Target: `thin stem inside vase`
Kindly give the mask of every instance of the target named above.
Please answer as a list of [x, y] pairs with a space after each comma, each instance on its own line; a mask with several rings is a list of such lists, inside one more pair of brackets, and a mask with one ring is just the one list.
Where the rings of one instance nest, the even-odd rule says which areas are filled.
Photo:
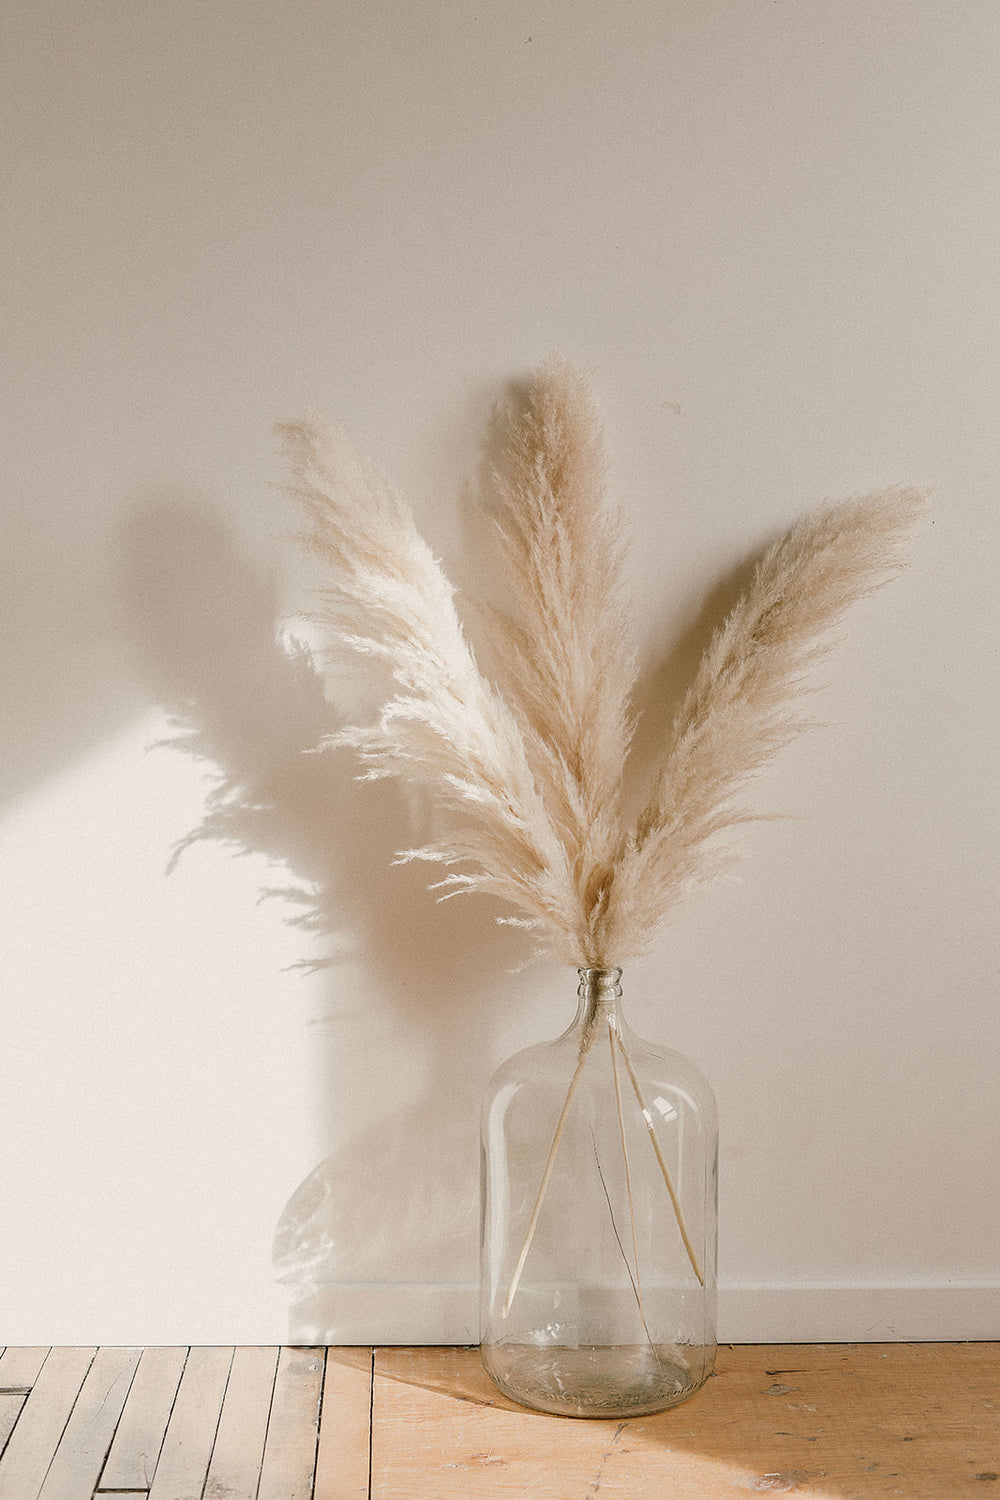
[[563, 1133], [568, 1112], [590, 1049], [586, 1045], [581, 1051], [577, 1065], [571, 1080], [562, 1106], [525, 1236], [515, 1267], [502, 1312], [503, 1319], [508, 1316], [515, 1296], [534, 1234]]
[[705, 1280], [687, 1230], [678, 1196], [653, 1126], [651, 1114], [646, 1105], [638, 1079], [620, 1036], [617, 1036], [617, 1043], [628, 1072], [647, 1131], [670, 1198], [679, 1231], [693, 1270], [700, 1284], [705, 1286]]
[[634, 1202], [629, 1161], [616, 1050], [616, 1030], [612, 1019], [609, 1015], [608, 1024], [608, 1035], [617, 1112], [621, 1144], [635, 1267], [635, 1287], [640, 1316], [644, 1329], [646, 1324], [643, 1305]]

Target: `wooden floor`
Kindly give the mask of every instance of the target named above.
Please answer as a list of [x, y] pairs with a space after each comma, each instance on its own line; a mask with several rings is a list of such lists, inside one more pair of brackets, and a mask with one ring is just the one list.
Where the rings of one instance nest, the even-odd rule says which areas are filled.
[[128, 1495], [157, 1500], [548, 1500], [600, 1500], [642, 1496], [657, 1500], [735, 1500], [739, 1495], [790, 1494], [846, 1500], [895, 1495], [932, 1500], [1000, 1496], [1000, 1344], [734, 1346], [721, 1348], [716, 1374], [693, 1400], [669, 1412], [627, 1421], [580, 1421], [529, 1413], [505, 1401], [485, 1379], [475, 1350], [245, 1347], [8, 1348], [0, 1356], [0, 1500], [88, 1500]]

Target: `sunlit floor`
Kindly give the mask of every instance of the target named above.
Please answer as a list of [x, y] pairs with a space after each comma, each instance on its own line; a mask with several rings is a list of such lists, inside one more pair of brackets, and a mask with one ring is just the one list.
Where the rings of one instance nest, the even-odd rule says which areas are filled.
[[128, 1495], [158, 1500], [538, 1500], [610, 1500], [613, 1496], [730, 1500], [741, 1494], [795, 1494], [839, 1500], [894, 1495], [939, 1500], [1000, 1494], [1000, 1343], [728, 1346], [720, 1350], [716, 1374], [695, 1398], [671, 1411], [627, 1421], [584, 1421], [533, 1414], [502, 1399], [486, 1379], [475, 1350], [446, 1348], [8, 1348], [0, 1357], [0, 1500], [75, 1500]]

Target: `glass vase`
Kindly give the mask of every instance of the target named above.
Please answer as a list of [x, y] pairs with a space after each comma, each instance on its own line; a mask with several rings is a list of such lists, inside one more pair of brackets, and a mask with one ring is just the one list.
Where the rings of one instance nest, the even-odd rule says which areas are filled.
[[621, 1016], [621, 969], [580, 969], [579, 1010], [572, 1026], [554, 1042], [530, 1047], [508, 1060], [492, 1078], [484, 1104], [482, 1139], [481, 1357], [492, 1380], [511, 1399], [541, 1411], [583, 1417], [634, 1416], [667, 1408], [692, 1396], [712, 1372], [715, 1355], [715, 1288], [717, 1129], [714, 1095], [698, 1069], [679, 1055], [638, 1038]]

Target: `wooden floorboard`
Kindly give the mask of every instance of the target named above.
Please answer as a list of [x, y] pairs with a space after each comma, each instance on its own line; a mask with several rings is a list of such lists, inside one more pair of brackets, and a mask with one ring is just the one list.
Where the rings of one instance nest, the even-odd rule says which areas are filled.
[[320, 1423], [315, 1484], [316, 1500], [369, 1500], [370, 1486], [371, 1414], [373, 1350], [357, 1348], [330, 1348], [327, 1354]]
[[48, 1353], [28, 1394], [0, 1460], [0, 1500], [36, 1500], [39, 1494], [81, 1388], [96, 1354], [96, 1348], [52, 1348]]
[[108, 1492], [144, 1492], [151, 1485], [188, 1352], [186, 1347], [157, 1346], [144, 1349], [99, 1481], [98, 1489]]
[[581, 1421], [524, 1413], [491, 1389], [473, 1350], [381, 1350], [376, 1356], [373, 1417], [372, 1500], [515, 1500], [608, 1500], [612, 1496], [668, 1496], [675, 1500], [732, 1500], [741, 1494], [792, 1493], [830, 1500], [857, 1500], [894, 1495], [923, 1500], [949, 1500], [1000, 1493], [1000, 1346], [994, 1345], [730, 1346], [719, 1351], [718, 1372], [695, 1398], [671, 1411], [627, 1421]]
[[279, 1351], [276, 1347], [246, 1347], [235, 1350], [202, 1500], [256, 1500], [273, 1398]]
[[206, 1346], [191, 1348], [180, 1382], [149, 1491], [150, 1500], [201, 1500], [220, 1421], [222, 1405], [235, 1350], [230, 1346]]
[[109, 1347], [98, 1349], [77, 1397], [39, 1492], [38, 1500], [78, 1500], [93, 1493], [115, 1433], [140, 1357], [141, 1350]]
[[274, 1394], [257, 1500], [311, 1500], [316, 1462], [320, 1409], [326, 1350], [305, 1348], [283, 1348], [281, 1352], [274, 1384]]
[[0, 1500], [286, 1500], [722, 1500], [765, 1494], [794, 1494], [818, 1500], [872, 1500], [893, 1495], [915, 1500], [1000, 1499], [1000, 1343], [967, 1344], [731, 1346], [720, 1349], [717, 1373], [695, 1398], [674, 1410], [628, 1421], [577, 1421], [529, 1412], [504, 1399], [487, 1380], [475, 1349], [208, 1347], [6, 1349], [0, 1356]]

